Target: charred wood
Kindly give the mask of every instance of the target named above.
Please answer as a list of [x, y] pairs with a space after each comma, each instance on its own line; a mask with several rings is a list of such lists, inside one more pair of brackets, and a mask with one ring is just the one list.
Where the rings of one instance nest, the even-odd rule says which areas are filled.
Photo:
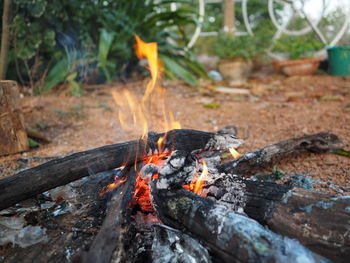
[[134, 168], [127, 169], [128, 175], [127, 181], [115, 190], [109, 203], [107, 209], [106, 216], [99, 232], [96, 236], [88, 252], [84, 253], [82, 256], [82, 262], [90, 263], [91, 262], [110, 262], [114, 253], [118, 255], [116, 256], [120, 259], [126, 256], [124, 250], [122, 236], [127, 229], [128, 217], [127, 205], [132, 200], [132, 196], [135, 183], [136, 175]]
[[189, 152], [199, 149], [208, 149], [220, 147], [223, 142], [231, 142], [231, 146], [237, 145], [240, 141], [229, 135], [190, 130], [171, 130], [166, 134], [157, 134], [153, 133], [149, 135], [147, 141], [143, 140], [136, 140], [128, 142], [106, 146], [74, 154], [60, 159], [54, 160], [30, 169], [18, 173], [0, 180], [0, 210], [8, 207], [28, 198], [58, 186], [67, 184], [78, 179], [89, 175], [91, 172], [96, 173], [113, 169], [124, 165], [133, 164], [135, 161], [140, 160], [149, 152], [153, 152], [157, 151], [157, 142], [159, 138], [165, 136], [164, 145], [169, 149], [177, 149]]
[[294, 138], [276, 143], [251, 153], [246, 154], [239, 158], [233, 161], [225, 163], [218, 167], [219, 172], [235, 174], [240, 175], [251, 174], [257, 170], [278, 161], [291, 155], [299, 154], [304, 152], [321, 153], [340, 148], [342, 144], [341, 140], [335, 135], [327, 132], [320, 133]]
[[256, 221], [241, 214], [231, 212], [229, 208], [223, 205], [219, 205], [214, 201], [210, 199], [201, 197], [184, 189], [169, 191], [169, 189], [158, 189], [156, 182], [151, 182], [151, 189], [155, 208], [161, 220], [172, 227], [185, 230], [193, 236], [197, 238], [209, 249], [213, 256], [218, 258], [222, 262], [305, 262], [305, 260], [312, 262], [327, 262], [327, 260], [315, 254], [295, 241], [288, 238], [284, 238], [265, 228]]
[[[119, 170], [115, 170], [92, 175], [86, 177], [62, 187], [56, 188], [49, 192], [58, 192], [72, 194], [71, 199], [66, 200], [72, 208], [70, 212], [56, 217], [48, 216], [48, 211], [34, 211], [30, 213], [25, 217], [28, 224], [38, 224], [46, 229], [47, 241], [39, 243], [35, 245], [24, 248], [13, 246], [8, 250], [6, 254], [0, 257], [0, 261], [5, 263], [30, 262], [72, 262], [81, 252], [81, 250], [89, 246], [92, 242], [97, 230], [99, 229], [102, 223], [106, 208], [107, 198], [100, 198], [100, 193], [106, 186], [114, 181], [115, 176], [119, 176]], [[5, 209], [11, 212], [12, 209]], [[21, 207], [25, 204], [20, 203]]]
[[314, 192], [299, 188], [296, 188], [289, 192], [274, 208], [265, 219], [266, 225], [274, 232], [293, 238], [297, 238], [303, 245], [316, 252], [330, 259], [335, 262], [348, 262], [350, 254], [350, 233], [349, 229], [350, 215], [349, 211], [350, 203], [350, 196], [333, 197], [323, 193]]
[[201, 263], [210, 263], [211, 261], [209, 254], [207, 249], [200, 244], [197, 240], [186, 234], [182, 233], [182, 232], [164, 225], [154, 225], [154, 237], [152, 247], [152, 257], [153, 263], [161, 263], [165, 262], [172, 263], [184, 262]]

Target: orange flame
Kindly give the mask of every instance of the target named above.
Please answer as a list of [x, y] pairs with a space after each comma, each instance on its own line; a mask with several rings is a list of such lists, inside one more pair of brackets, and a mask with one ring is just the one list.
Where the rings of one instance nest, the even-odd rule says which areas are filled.
[[200, 176], [195, 183], [194, 192], [194, 193], [199, 194], [201, 191], [203, 187], [204, 183], [204, 179], [207, 177], [208, 173], [208, 168], [206, 163], [203, 159], [203, 170]]
[[233, 158], [236, 159], [240, 157], [241, 155], [238, 151], [233, 148], [229, 148], [229, 150]]
[[[137, 36], [135, 35], [136, 42], [135, 49], [136, 56], [140, 59], [145, 58], [147, 59], [151, 75], [151, 79], [147, 85], [145, 91], [141, 100], [140, 100], [128, 90], [124, 90], [119, 92], [112, 90], [112, 95], [115, 102], [119, 106], [118, 119], [123, 129], [129, 132], [134, 132], [141, 133], [142, 138], [146, 139], [149, 127], [152, 123], [156, 123], [157, 127], [158, 127], [165, 131], [172, 129], [180, 129], [181, 127], [180, 123], [175, 120], [174, 116], [170, 111], [165, 102], [166, 94], [166, 90], [156, 85], [159, 78], [161, 69], [158, 57], [158, 52], [157, 43], [147, 43], [143, 41]], [[157, 116], [162, 115], [162, 121]]]

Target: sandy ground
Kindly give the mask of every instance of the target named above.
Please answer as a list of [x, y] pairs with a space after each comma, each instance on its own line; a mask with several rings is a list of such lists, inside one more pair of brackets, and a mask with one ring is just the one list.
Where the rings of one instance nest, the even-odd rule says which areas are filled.
[[[239, 95], [216, 92], [214, 84], [209, 82], [203, 83], [198, 87], [188, 87], [180, 82], [172, 82], [164, 81], [162, 85], [167, 89], [167, 105], [174, 113], [177, 120], [181, 123], [182, 127], [207, 131], [215, 131], [227, 125], [235, 125], [238, 129], [238, 137], [245, 140], [245, 145], [238, 150], [242, 153], [252, 151], [272, 143], [298, 136], [325, 131], [331, 131], [337, 135], [343, 140], [345, 149], [350, 149], [350, 78], [332, 77], [323, 75], [300, 77], [266, 76], [249, 80], [245, 88], [249, 91], [251, 95]], [[44, 144], [25, 153], [8, 156], [0, 157], [0, 176], [13, 174], [19, 166], [18, 158], [27, 159], [34, 156], [59, 156], [137, 138], [140, 134], [133, 129], [123, 130], [118, 121], [118, 109], [108, 89], [112, 88], [119, 92], [123, 87], [140, 96], [148, 80], [117, 83], [101, 86], [89, 86], [87, 94], [81, 97], [73, 97], [62, 95], [52, 94], [34, 97], [26, 97], [22, 98], [24, 115], [27, 126], [35, 127], [38, 122], [46, 124], [48, 128], [43, 131], [53, 142]], [[315, 179], [333, 183], [339, 186], [350, 186], [350, 159], [332, 154], [315, 155], [311, 154], [282, 161], [277, 167], [291, 174], [295, 173], [306, 174]], [[152, 124], [151, 129], [157, 131], [161, 131], [157, 124]], [[37, 163], [33, 162], [27, 165], [32, 166]]]

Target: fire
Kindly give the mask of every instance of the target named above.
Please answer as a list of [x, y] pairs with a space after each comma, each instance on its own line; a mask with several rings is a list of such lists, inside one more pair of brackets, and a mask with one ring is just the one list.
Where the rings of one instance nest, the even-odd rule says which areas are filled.
[[128, 132], [136, 132], [141, 135], [141, 138], [145, 139], [149, 130], [150, 125], [151, 126], [163, 131], [167, 131], [173, 129], [180, 129], [181, 127], [180, 123], [176, 121], [173, 113], [169, 109], [165, 100], [166, 96], [166, 90], [160, 87], [157, 83], [160, 78], [162, 69], [158, 57], [158, 48], [156, 42], [148, 43], [142, 41], [139, 37], [135, 35], [136, 42], [135, 49], [136, 56], [140, 59], [143, 58], [147, 59], [148, 63], [148, 68], [151, 74], [151, 78], [147, 85], [143, 95], [141, 99], [128, 90], [122, 90], [120, 93], [115, 90], [111, 91], [113, 98], [119, 109], [118, 116], [119, 121], [123, 129]]
[[195, 183], [194, 192], [194, 193], [199, 194], [203, 187], [205, 177], [206, 178], [208, 174], [208, 169], [207, 165], [205, 161], [203, 161], [203, 170], [200, 176]]
[[[112, 90], [112, 96], [119, 109], [118, 116], [119, 121], [123, 129], [130, 133], [135, 131], [141, 134], [141, 139], [146, 139], [148, 133], [149, 127], [154, 127], [159, 128], [165, 132], [172, 129], [180, 129], [181, 125], [175, 118], [174, 114], [170, 111], [165, 100], [166, 96], [166, 90], [160, 87], [157, 83], [161, 75], [162, 68], [158, 56], [158, 50], [157, 43], [147, 43], [142, 40], [135, 34], [136, 43], [135, 48], [136, 55], [139, 59], [144, 58], [148, 60], [148, 68], [151, 75], [151, 79], [148, 83], [141, 99], [127, 89], [120, 92]], [[143, 211], [154, 211], [150, 199], [150, 190], [148, 185], [150, 178], [142, 178], [140, 173], [138, 173], [135, 186], [134, 199], [140, 206]], [[165, 153], [165, 147], [164, 143], [166, 135], [160, 138], [157, 143], [159, 153], [151, 156], [146, 156], [144, 160], [144, 165], [152, 163], [156, 164], [170, 155], [169, 151]], [[123, 183], [119, 181], [110, 185], [107, 189], [113, 189]], [[155, 174], [153, 178], [158, 177]]]
[[115, 182], [112, 183], [107, 186], [100, 194], [100, 196], [102, 196], [109, 192], [113, 191], [115, 189], [125, 182], [127, 179], [127, 177], [123, 177], [125, 178], [115, 178]]
[[229, 150], [233, 158], [236, 159], [240, 157], [241, 155], [238, 151], [233, 148], [229, 148]]

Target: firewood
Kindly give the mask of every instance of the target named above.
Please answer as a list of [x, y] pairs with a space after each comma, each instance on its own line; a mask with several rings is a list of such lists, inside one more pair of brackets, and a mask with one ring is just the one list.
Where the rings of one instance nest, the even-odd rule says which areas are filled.
[[183, 262], [200, 263], [208, 263], [212, 262], [207, 249], [202, 245], [195, 239], [179, 230], [174, 229], [164, 225], [157, 225], [159, 224], [153, 226], [154, 232], [154, 237], [152, 245], [152, 263], [162, 263], [166, 262], [173, 263]]
[[279, 202], [275, 202], [273, 208], [266, 212], [264, 222], [273, 231], [279, 234], [287, 236], [291, 238], [296, 238], [305, 246], [319, 254], [328, 258], [335, 262], [347, 262], [350, 254], [350, 241], [349, 224], [350, 216], [349, 212], [350, 202], [350, 197], [346, 196], [335, 197], [330, 195], [299, 188], [296, 188], [287, 192]]
[[315, 254], [295, 241], [288, 238], [284, 238], [265, 228], [256, 221], [241, 214], [232, 212], [229, 208], [223, 205], [219, 205], [213, 200], [199, 196], [185, 189], [174, 190], [164, 189], [159, 189], [156, 182], [151, 182], [151, 190], [155, 207], [160, 219], [165, 223], [171, 226], [179, 229], [183, 229], [199, 240], [209, 249], [213, 256], [222, 262], [299, 262], [300, 257], [311, 262], [327, 262], [327, 260]]
[[153, 133], [149, 135], [147, 141], [141, 139], [119, 144], [110, 145], [74, 154], [60, 159], [54, 160], [0, 180], [0, 210], [8, 207], [28, 198], [58, 186], [63, 185], [83, 177], [88, 176], [91, 172], [96, 173], [113, 169], [122, 166], [132, 164], [136, 161], [141, 160], [149, 152], [153, 152], [157, 151], [157, 142], [160, 137], [165, 137], [164, 142], [165, 148], [169, 147], [168, 150], [177, 149], [189, 152], [199, 149], [208, 149], [220, 147], [220, 144], [224, 139], [231, 140], [232, 146], [237, 145], [240, 141], [229, 135], [225, 135], [199, 131], [182, 129], [183, 130], [173, 130], [166, 133], [157, 134]]
[[342, 144], [341, 140], [334, 134], [327, 132], [323, 132], [321, 133], [313, 134], [291, 139], [273, 144], [251, 153], [248, 153], [233, 161], [222, 164], [218, 169], [221, 172], [241, 175], [246, 174], [251, 174], [257, 170], [291, 155], [299, 154], [304, 152], [321, 153], [328, 152], [328, 151], [341, 148]]
[[114, 191], [107, 208], [106, 216], [99, 232], [96, 236], [88, 252], [83, 253], [81, 262], [89, 263], [100, 262], [110, 262], [114, 252], [118, 255], [119, 260], [126, 255], [123, 246], [123, 232], [125, 232], [127, 228], [127, 204], [131, 201], [136, 177], [136, 173], [133, 168], [124, 168], [124, 170], [128, 171], [128, 175], [127, 182], [124, 183]]
[[24, 123], [22, 114], [20, 110], [20, 99], [18, 87], [16, 81], [0, 81], [0, 156], [3, 155], [26, 151], [29, 147], [27, 135], [24, 127]]

